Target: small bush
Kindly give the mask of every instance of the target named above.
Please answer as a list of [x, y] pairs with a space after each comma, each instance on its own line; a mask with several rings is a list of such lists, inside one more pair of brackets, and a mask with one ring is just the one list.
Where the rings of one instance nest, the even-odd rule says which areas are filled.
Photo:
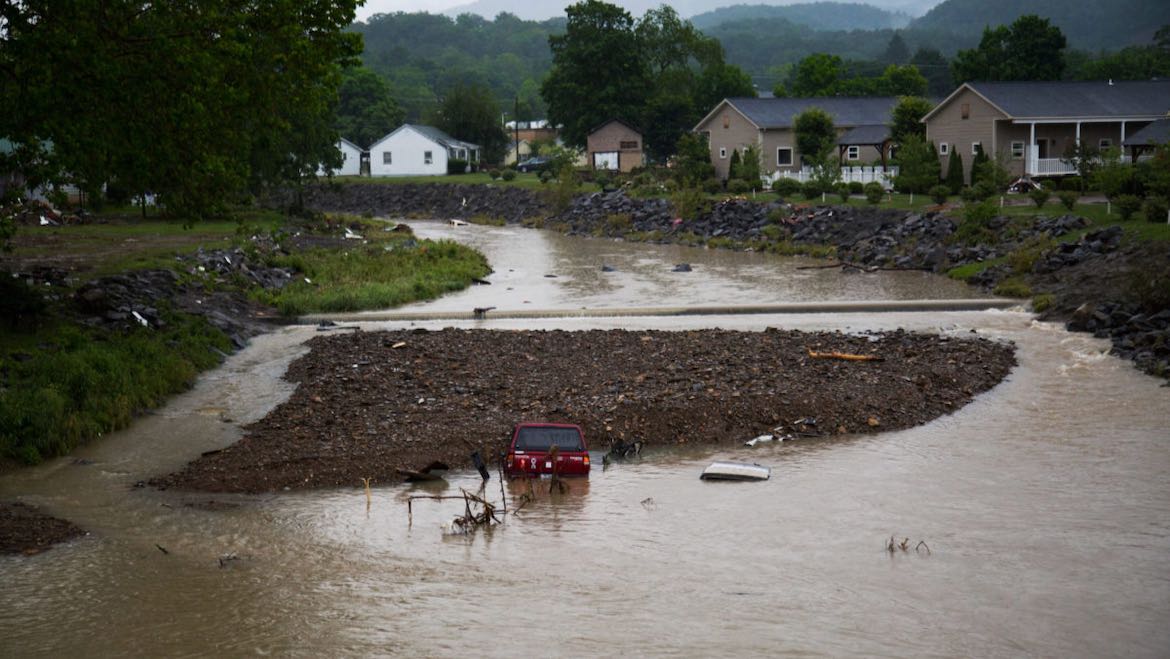
[[549, 170], [542, 170], [539, 175], [539, 179], [542, 184], [546, 184], [556, 178], [554, 174]]
[[851, 194], [864, 194], [864, 184], [859, 181], [853, 181], [848, 184], [848, 186]]
[[1076, 192], [1066, 190], [1061, 192], [1057, 195], [1060, 202], [1067, 210], [1072, 211], [1079, 200], [1079, 194]]
[[950, 193], [950, 189], [947, 185], [939, 184], [939, 185], [932, 186], [928, 192], [933, 201], [937, 204], [945, 204]]
[[648, 172], [643, 172], [634, 177], [634, 183], [639, 186], [645, 186], [652, 185], [656, 183], [654, 176]]
[[468, 161], [463, 159], [453, 158], [448, 160], [447, 172], [449, 175], [462, 174], [466, 172], [468, 168]]
[[768, 212], [767, 218], [770, 223], [775, 224], [781, 224], [790, 216], [791, 212], [789, 208], [785, 206], [777, 206]]
[[994, 204], [989, 202], [967, 204], [963, 211], [963, 218], [959, 225], [949, 239], [952, 242], [968, 244], [993, 243], [997, 238], [989, 227], [991, 220], [996, 217], [998, 210]]
[[972, 187], [973, 193], [978, 201], [983, 201], [988, 199], [995, 195], [998, 192], [992, 183], [985, 181], [981, 181], [973, 186]]
[[603, 189], [612, 184], [612, 176], [607, 170], [598, 170], [594, 173], [593, 180], [596, 184]]
[[701, 188], [708, 194], [716, 194], [723, 190], [723, 185], [721, 181], [715, 178], [711, 178], [704, 181]]
[[744, 194], [750, 191], [750, 186], [748, 182], [741, 179], [732, 179], [728, 181], [728, 191], [734, 194]]
[[1127, 221], [1141, 208], [1142, 204], [1141, 199], [1134, 195], [1125, 194], [1116, 196], [1112, 201], [1113, 205], [1123, 221]]
[[1059, 186], [1061, 190], [1079, 192], [1083, 190], [1083, 181], [1081, 177], [1077, 176], [1070, 176], [1062, 179]]
[[516, 178], [517, 174], [516, 170], [509, 168], [505, 168], [501, 173], [501, 178], [505, 181], [512, 181]]
[[500, 179], [501, 175], [500, 169], [492, 168], [487, 171], [490, 179], [494, 181]]
[[882, 199], [885, 195], [885, 191], [882, 185], [876, 182], [870, 182], [864, 186], [864, 191], [867, 201], [871, 204], [875, 205], [881, 202]]
[[800, 182], [794, 179], [786, 178], [779, 178], [773, 182], [771, 187], [772, 191], [782, 197], [789, 197], [797, 194], [802, 191], [802, 186]]
[[621, 233], [629, 230], [632, 226], [632, 220], [630, 214], [612, 214], [607, 216], [606, 223], [608, 229], [612, 232]]
[[668, 179], [662, 182], [662, 187], [668, 192], [672, 192], [676, 191], [680, 188], [679, 184], [676, 180], [672, 179]]
[[1034, 296], [1032, 302], [1033, 311], [1037, 313], [1041, 313], [1052, 307], [1054, 300], [1053, 294], [1043, 293]]
[[823, 191], [821, 185], [816, 181], [808, 181], [803, 184], [801, 189], [804, 197], [809, 200], [813, 200], [818, 197], [820, 197]]
[[1044, 188], [1029, 191], [1029, 196], [1038, 208], [1042, 208], [1047, 203], [1051, 196], [1051, 192]]
[[839, 196], [842, 202], [843, 203], [847, 203], [849, 199], [851, 193], [850, 188], [847, 184], [842, 183], [836, 187], [836, 192]]
[[1143, 212], [1147, 221], [1154, 223], [1162, 223], [1167, 222], [1168, 207], [1168, 203], [1166, 199], [1158, 197], [1149, 197], [1143, 206]]
[[770, 240], [776, 241], [781, 239], [785, 236], [785, 232], [783, 228], [775, 224], [771, 224], [764, 226], [761, 230], [761, 234]]
[[1002, 281], [994, 288], [994, 294], [1005, 297], [1022, 298], [1028, 298], [1032, 296], [1032, 290], [1022, 279], [1014, 278], [1010, 278]]

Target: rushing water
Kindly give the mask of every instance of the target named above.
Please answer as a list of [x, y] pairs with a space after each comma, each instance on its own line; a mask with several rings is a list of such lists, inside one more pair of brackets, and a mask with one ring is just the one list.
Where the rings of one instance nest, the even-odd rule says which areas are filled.
[[[660, 451], [595, 473], [564, 495], [544, 495], [495, 529], [468, 537], [444, 536], [439, 528], [463, 508], [457, 503], [417, 500], [408, 520], [406, 497], [478, 488], [476, 473], [456, 473], [440, 490], [376, 483], [368, 504], [362, 487], [262, 496], [181, 495], [132, 485], [236, 439], [239, 425], [264, 414], [290, 391], [279, 376], [313, 330], [293, 327], [262, 337], [159, 412], [62, 460], [0, 479], [0, 499], [21, 499], [85, 526], [91, 535], [34, 557], [0, 557], [0, 655], [602, 655], [628, 654], [723, 655], [1167, 656], [1170, 643], [1170, 390], [1106, 353], [1107, 343], [1034, 321], [1026, 313], [984, 312], [478, 321], [477, 325], [505, 329], [524, 327], [887, 329], [901, 327], [1015, 341], [1020, 364], [1006, 381], [958, 412], [921, 427], [894, 433], [721, 449]], [[785, 283], [767, 268], [791, 268], [787, 260], [641, 246], [628, 252], [652, 273], [685, 259], [697, 265], [687, 280], [632, 283], [604, 293], [627, 304], [654, 305], [675, 294], [699, 304], [774, 296]], [[583, 255], [629, 247], [522, 231], [475, 229], [497, 265], [514, 249], [527, 271], [562, 275], [534, 283], [524, 299], [555, 307], [598, 293], [574, 280]], [[908, 272], [854, 276], [800, 270], [833, 280], [843, 300], [915, 291], [899, 280], [911, 274], [925, 298], [952, 284]], [[704, 483], [696, 477], [709, 460], [722, 458], [756, 461], [773, 467], [772, 480], [759, 483]], [[890, 534], [928, 543], [931, 552], [885, 552]], [[498, 293], [497, 284], [464, 293], [464, 305]], [[560, 246], [537, 263], [533, 244]], [[493, 478], [486, 493], [498, 501], [500, 483]]]

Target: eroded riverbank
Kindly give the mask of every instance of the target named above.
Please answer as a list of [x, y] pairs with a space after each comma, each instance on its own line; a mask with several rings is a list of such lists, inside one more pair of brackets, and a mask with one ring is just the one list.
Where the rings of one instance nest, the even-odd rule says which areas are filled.
[[[640, 440], [649, 445], [730, 445], [769, 431], [801, 437], [867, 433], [908, 428], [956, 410], [1003, 379], [1015, 363], [1013, 346], [976, 337], [965, 339], [901, 332], [860, 335], [821, 332], [708, 330], [679, 332], [610, 330], [533, 332], [444, 329], [440, 331], [361, 332], [313, 338], [310, 353], [292, 364], [286, 377], [299, 385], [290, 399], [249, 429], [240, 443], [205, 455], [177, 473], [153, 481], [158, 486], [224, 492], [261, 492], [285, 489], [352, 485], [372, 476], [379, 484], [400, 480], [394, 469], [418, 467], [435, 459], [464, 468], [473, 449], [488, 457], [498, 454], [512, 425], [524, 419], [580, 423], [595, 449], [606, 450], [611, 442]], [[870, 355], [880, 360], [860, 361], [813, 357], [811, 352]]]

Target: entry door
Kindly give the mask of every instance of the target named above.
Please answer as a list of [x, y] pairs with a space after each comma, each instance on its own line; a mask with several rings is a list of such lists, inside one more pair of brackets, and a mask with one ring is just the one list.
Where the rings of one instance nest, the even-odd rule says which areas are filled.
[[1045, 159], [1050, 157], [1051, 145], [1051, 140], [1047, 138], [1037, 138], [1036, 143], [1037, 153], [1037, 157], [1041, 159]]

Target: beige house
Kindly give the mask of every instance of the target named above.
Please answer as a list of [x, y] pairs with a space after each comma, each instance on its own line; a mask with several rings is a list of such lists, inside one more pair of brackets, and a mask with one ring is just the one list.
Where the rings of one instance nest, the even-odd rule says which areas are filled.
[[989, 155], [996, 154], [1014, 176], [1042, 177], [1076, 174], [1075, 167], [1061, 158], [1079, 142], [1102, 149], [1120, 147], [1131, 135], [1170, 112], [1170, 81], [1048, 81], [1044, 82], [976, 82], [963, 84], [924, 117], [927, 139], [934, 142], [944, 167], [951, 152], [957, 150], [963, 158], [965, 180], [970, 180], [972, 162], [977, 146]]
[[762, 154], [761, 171], [766, 177], [776, 173], [795, 172], [801, 169], [801, 155], [797, 147], [793, 126], [794, 118], [808, 109], [819, 108], [832, 116], [838, 133], [838, 148], [842, 165], [846, 167], [885, 163], [889, 154], [889, 124], [897, 97], [813, 97], [809, 98], [729, 98], [722, 101], [694, 127], [694, 132], [706, 134], [717, 178], [727, 179], [729, 175], [730, 155], [735, 149], [742, 151], [751, 145], [756, 145]]
[[587, 136], [587, 154], [589, 166], [596, 169], [628, 172], [637, 167], [644, 165], [643, 140], [639, 131], [620, 120], [613, 119], [593, 129]]

